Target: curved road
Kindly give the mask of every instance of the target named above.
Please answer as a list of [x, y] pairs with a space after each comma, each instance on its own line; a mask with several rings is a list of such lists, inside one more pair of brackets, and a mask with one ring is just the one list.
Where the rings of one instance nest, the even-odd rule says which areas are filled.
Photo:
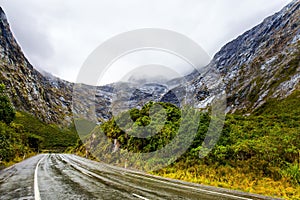
[[13, 199], [32, 199], [36, 200], [43, 199], [56, 200], [65, 199], [106, 199], [110, 200], [117, 199], [170, 199], [174, 200], [179, 199], [235, 199], [239, 200], [256, 199], [267, 199], [269, 198], [257, 195], [222, 189], [163, 178], [139, 172], [111, 166], [101, 163], [88, 160], [74, 155], [64, 154], [44, 154], [33, 157], [6, 169], [0, 171], [0, 199], [10, 200]]

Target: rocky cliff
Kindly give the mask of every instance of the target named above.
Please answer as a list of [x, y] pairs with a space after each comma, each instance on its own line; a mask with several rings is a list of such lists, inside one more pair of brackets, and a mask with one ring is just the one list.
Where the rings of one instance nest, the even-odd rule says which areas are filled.
[[29, 63], [15, 39], [11, 31], [6, 17], [2, 9], [0, 8], [0, 67], [1, 72], [0, 77], [0, 81], [6, 85], [8, 94], [10, 97], [15, 107], [19, 110], [23, 110], [33, 114], [42, 120], [47, 122], [62, 123], [69, 123], [71, 120], [71, 111], [70, 107], [72, 90], [72, 84], [54, 77], [48, 76], [44, 76], [40, 73]]
[[[76, 103], [75, 110], [80, 115], [88, 115], [84, 107], [89, 107], [91, 102], [95, 104], [96, 115], [99, 120], [108, 119], [112, 116], [114, 110], [118, 112], [128, 108], [139, 107], [148, 100], [170, 102], [179, 105], [184, 100], [177, 98], [184, 96], [184, 91], [193, 94], [184, 102], [194, 104], [198, 107], [203, 107], [209, 104], [215, 94], [209, 87], [209, 77], [216, 72], [220, 73], [226, 88], [227, 98], [227, 112], [237, 112], [250, 113], [272, 98], [285, 98], [295, 90], [299, 89], [300, 71], [299, 63], [300, 57], [300, 2], [296, 0], [288, 5], [279, 12], [267, 18], [263, 22], [227, 44], [216, 54], [211, 62], [201, 74], [194, 72], [184, 78], [172, 80], [165, 84], [148, 84], [136, 86], [131, 84], [118, 83], [100, 87], [84, 86], [81, 92], [82, 98]], [[72, 114], [71, 108], [73, 84], [48, 75], [45, 76], [35, 70], [25, 57], [11, 32], [4, 11], [0, 9], [0, 62], [1, 70], [0, 81], [5, 83], [8, 89], [8, 93], [17, 109], [28, 111], [46, 122], [63, 123], [70, 123]]]
[[[279, 12], [267, 18], [260, 24], [249, 30], [224, 46], [213, 58], [209, 65], [205, 67], [204, 73], [193, 72], [187, 80], [187, 86], [197, 99], [196, 106], [201, 107], [208, 104], [210, 100], [214, 98], [214, 94], [210, 92], [209, 86], [206, 90], [204, 86], [208, 85], [209, 77], [213, 74], [219, 73], [225, 85], [225, 89], [227, 97], [227, 105], [226, 112], [240, 112], [248, 115], [261, 106], [270, 99], [275, 98], [281, 99], [287, 97], [295, 90], [299, 90], [300, 72], [300, 1], [294, 0]], [[177, 88], [172, 90], [179, 90]], [[172, 96], [169, 100], [171, 102]]]
[[210, 68], [217, 69], [223, 76], [223, 80], [227, 87], [227, 111], [233, 112], [240, 110], [249, 113], [263, 104], [270, 98], [284, 98], [291, 94], [294, 90], [299, 89], [300, 71], [300, 4], [299, 0], [295, 0], [279, 12], [267, 18], [260, 24], [240, 36], [227, 44], [216, 54], [210, 64]]

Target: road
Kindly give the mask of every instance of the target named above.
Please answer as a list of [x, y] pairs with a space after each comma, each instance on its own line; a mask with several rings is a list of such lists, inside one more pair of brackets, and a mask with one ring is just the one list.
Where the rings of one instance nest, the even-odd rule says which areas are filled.
[[22, 162], [0, 171], [0, 199], [10, 200], [15, 199], [53, 200], [84, 199], [101, 199], [116, 200], [131, 199], [143, 200], [152, 199], [170, 199], [174, 200], [179, 199], [235, 199], [239, 200], [256, 199], [268, 199], [267, 197], [227, 190], [180, 181], [168, 179], [131, 170], [120, 168], [89, 160], [74, 155], [64, 154], [42, 154], [25, 160]]

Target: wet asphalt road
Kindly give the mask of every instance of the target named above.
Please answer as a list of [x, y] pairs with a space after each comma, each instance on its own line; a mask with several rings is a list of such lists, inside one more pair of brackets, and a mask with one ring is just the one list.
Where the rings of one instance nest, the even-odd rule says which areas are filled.
[[238, 199], [242, 200], [251, 199], [268, 199], [261, 196], [227, 190], [179, 181], [167, 179], [143, 173], [111, 166], [101, 163], [88, 160], [74, 155], [64, 154], [43, 154], [28, 159], [9, 168], [0, 171], [0, 199], [10, 200], [13, 199], [41, 199], [58, 200], [62, 199], [66, 200], [71, 199], [105, 199], [109, 200], [138, 199], [170, 199], [174, 200], [179, 199]]

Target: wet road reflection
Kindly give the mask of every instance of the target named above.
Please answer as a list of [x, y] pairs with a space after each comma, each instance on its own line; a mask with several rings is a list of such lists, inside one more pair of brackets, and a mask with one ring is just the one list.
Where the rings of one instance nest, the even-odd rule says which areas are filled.
[[[174, 180], [167, 179], [139, 172], [112, 166], [101, 163], [88, 160], [74, 155], [64, 154], [46, 154], [33, 157], [4, 170], [0, 171], [0, 199], [38, 199], [37, 193], [37, 189], [41, 199], [57, 200], [62, 199], [122, 199], [170, 199], [174, 200], [179, 199], [238, 199], [242, 200], [251, 199], [268, 199], [265, 197], [232, 191]], [[36, 184], [34, 184], [34, 178], [35, 168], [37, 172]]]

